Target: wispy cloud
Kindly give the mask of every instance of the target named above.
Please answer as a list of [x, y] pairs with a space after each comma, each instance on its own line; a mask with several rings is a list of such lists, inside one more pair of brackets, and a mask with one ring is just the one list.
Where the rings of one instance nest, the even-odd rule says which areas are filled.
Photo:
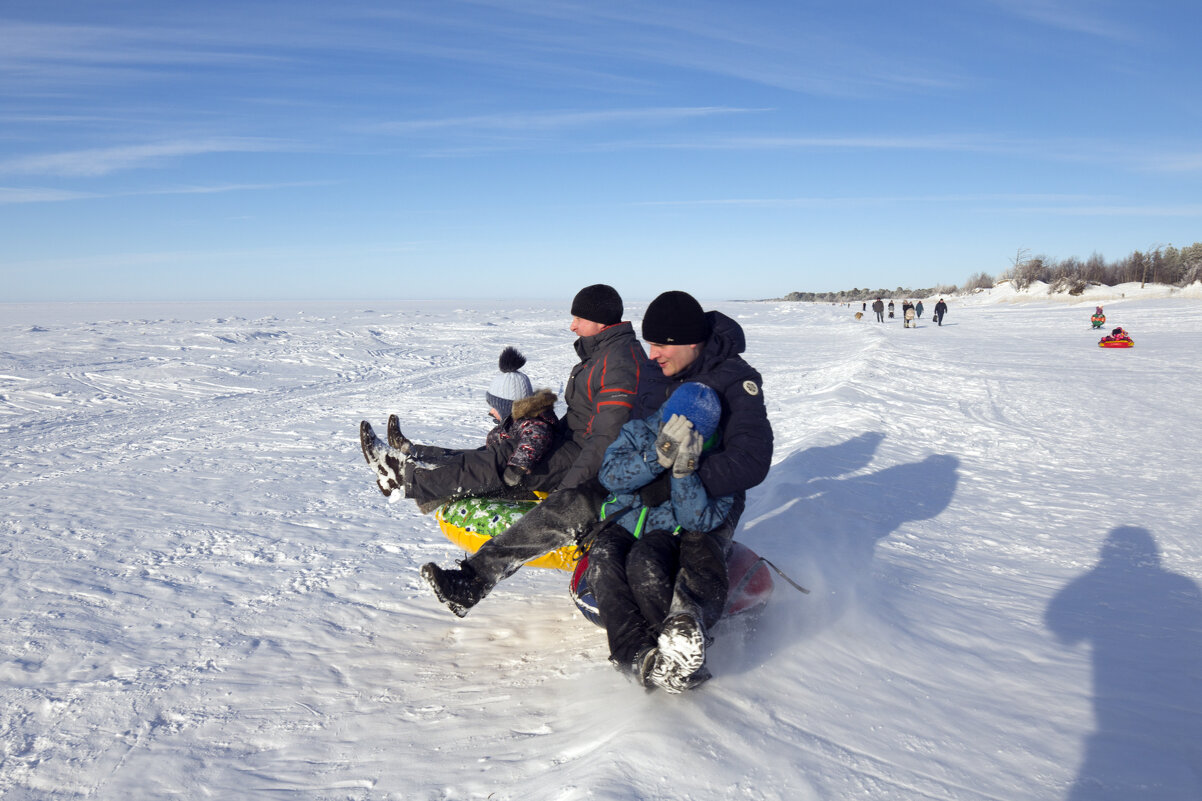
[[0, 187], [0, 204], [19, 204], [61, 202], [93, 198], [97, 195], [75, 191], [43, 188]]
[[722, 107], [668, 107], [639, 109], [614, 109], [587, 111], [523, 112], [387, 122], [371, 126], [369, 130], [380, 133], [403, 134], [456, 130], [465, 131], [545, 131], [593, 127], [622, 124], [659, 125], [710, 117], [761, 112], [767, 109], [757, 109]]
[[353, 256], [372, 257], [384, 257], [411, 252], [420, 245], [409, 241], [380, 243], [353, 241], [344, 243], [333, 243], [318, 248], [311, 245], [283, 246], [268, 246], [236, 249], [135, 251], [43, 258], [4, 262], [0, 268], [13, 271], [51, 271], [66, 270], [82, 272], [100, 269], [127, 270], [148, 267], [160, 269], [196, 265], [209, 269], [231, 265], [275, 263], [290, 265], [305, 264], [316, 264], [326, 268], [330, 263]]
[[35, 91], [40, 87], [77, 83], [87, 85], [164, 77], [164, 69], [231, 66], [235, 67], [278, 60], [279, 56], [263, 52], [265, 42], [237, 42], [230, 31], [221, 36], [216, 35], [220, 29], [214, 24], [199, 20], [177, 26], [65, 24], [3, 20], [0, 26], [0, 72], [17, 77]]
[[748, 150], [803, 149], [894, 150], [969, 151], [996, 151], [1015, 148], [1015, 142], [1000, 137], [965, 134], [920, 134], [916, 135], [841, 135], [819, 136], [726, 136], [699, 139], [666, 146], [683, 148]]
[[863, 16], [857, 11], [844, 14], [825, 9], [801, 9], [783, 14], [781, 6], [717, 2], [663, 3], [560, 3], [475, 0], [472, 5], [494, 9], [498, 14], [526, 16], [527, 25], [498, 25], [490, 39], [520, 54], [552, 56], [551, 64], [599, 62], [611, 64], [619, 71], [646, 74], [648, 65], [685, 70], [803, 93], [834, 96], [859, 96], [891, 89], [923, 91], [959, 85], [961, 79], [929, 48], [917, 53], [898, 42], [888, 49], [880, 42], [865, 42]]
[[1115, 41], [1131, 41], [1135, 39], [1129, 24], [1122, 24], [1105, 18], [1100, 12], [1104, 4], [1079, 0], [990, 0], [994, 4], [1012, 15], [1054, 28]]
[[[1059, 162], [1095, 163], [1140, 172], [1188, 173], [1202, 170], [1202, 157], [1190, 152], [1157, 154], [1146, 142], [1134, 144], [1112, 141], [1069, 137], [1049, 138], [973, 132], [927, 133], [861, 133], [800, 135], [708, 133], [697, 127], [671, 128], [668, 123], [729, 115], [768, 114], [776, 109], [762, 108], [713, 107], [573, 112], [519, 113], [390, 122], [364, 129], [387, 135], [408, 136], [431, 157], [474, 157], [497, 152], [554, 149], [578, 153], [652, 150], [756, 152], [787, 151], [889, 151], [939, 154], [964, 153], [1014, 159], [1022, 163]], [[648, 134], [654, 123], [665, 123], [655, 135]], [[770, 118], [769, 125], [783, 124]], [[634, 130], [643, 122], [645, 130]]]
[[[893, 150], [1007, 153], [1038, 149], [1042, 144], [994, 135], [968, 134], [911, 134], [753, 135], [708, 134], [685, 127], [682, 133], [670, 126], [705, 119], [773, 113], [776, 109], [715, 106], [535, 112], [433, 118], [386, 122], [360, 128], [365, 131], [383, 135], [427, 137], [434, 147], [428, 155], [477, 155], [492, 151], [547, 147], [551, 140], [548, 135], [571, 132], [572, 136], [559, 139], [560, 148], [577, 152], [635, 150], [641, 149], [758, 151], [765, 150]], [[630, 133], [637, 128], [668, 130], [668, 135], [640, 137]], [[578, 135], [581, 130], [591, 135]]]
[[1202, 172], [1202, 154], [1191, 152], [1168, 152], [1157, 154], [1150, 154], [1142, 150], [1135, 157], [1142, 168], [1150, 172], [1174, 174], [1185, 174]]
[[1058, 206], [1054, 205], [1026, 206], [1013, 209], [1013, 211], [1029, 214], [1038, 214], [1062, 216], [1101, 217], [1148, 217], [1152, 218], [1171, 217], [1189, 217], [1202, 219], [1202, 204], [1188, 203], [1169, 205], [1159, 204], [1149, 205], [1127, 204], [1097, 204]]
[[717, 198], [682, 200], [648, 201], [631, 204], [642, 207], [691, 208], [717, 207], [752, 209], [796, 208], [840, 210], [897, 206], [910, 207], [921, 205], [941, 206], [954, 205], [960, 210], [982, 213], [1018, 215], [1041, 215], [1071, 217], [1171, 217], [1202, 218], [1202, 204], [1193, 203], [1173, 204], [1145, 204], [1122, 202], [1117, 198], [1075, 194], [982, 194], [965, 194], [896, 196], [888, 195], [879, 196], [752, 198]]
[[649, 201], [633, 204], [639, 206], [690, 207], [719, 206], [755, 208], [848, 208], [877, 206], [927, 204], [931, 205], [964, 204], [975, 204], [997, 208], [1005, 205], [1037, 203], [1082, 203], [1086, 201], [1097, 201], [1098, 197], [1087, 195], [1043, 194], [980, 194], [849, 196], [786, 197], [782, 198], [722, 198], [666, 201]]
[[0, 204], [42, 203], [134, 197], [182, 195], [202, 195], [252, 191], [268, 191], [281, 189], [300, 188], [329, 185], [328, 181], [301, 181], [295, 182], [260, 184], [226, 184], [222, 185], [173, 187], [116, 192], [86, 192], [34, 187], [0, 187]]
[[1098, 139], [1061, 137], [1043, 139], [1034, 137], [968, 133], [932, 133], [928, 134], [857, 134], [814, 136], [714, 136], [659, 142], [632, 142], [628, 146], [645, 148], [746, 151], [771, 150], [925, 151], [935, 153], [973, 153], [1014, 158], [1028, 163], [1043, 162], [1093, 163], [1122, 168], [1133, 172], [1185, 174], [1202, 172], [1202, 154], [1189, 151], [1176, 151], [1146, 142], [1133, 143]]
[[297, 181], [293, 182], [246, 184], [230, 184], [206, 186], [194, 186], [152, 189], [141, 191], [116, 193], [110, 196], [123, 196], [217, 194], [233, 192], [252, 191], [266, 191], [282, 189], [315, 187], [332, 185], [330, 181]]
[[216, 153], [245, 152], [261, 152], [288, 149], [283, 143], [275, 140], [240, 138], [172, 141], [118, 147], [98, 148], [18, 157], [0, 161], [0, 174], [49, 175], [59, 176], [90, 177], [107, 175], [118, 171], [158, 166], [176, 159]]

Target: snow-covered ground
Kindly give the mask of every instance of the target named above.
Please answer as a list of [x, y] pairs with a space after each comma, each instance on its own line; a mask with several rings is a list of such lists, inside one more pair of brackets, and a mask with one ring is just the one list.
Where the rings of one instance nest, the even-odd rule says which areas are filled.
[[[1202, 303], [1188, 292], [1145, 298], [1135, 289], [1073, 299], [1001, 290], [951, 300], [945, 325], [856, 322], [849, 307], [782, 303], [710, 303], [743, 322], [777, 435], [774, 470], [751, 495], [740, 538], [814, 591], [803, 597], [781, 582], [759, 621], [728, 620], [710, 653], [715, 679], [691, 695], [636, 690], [605, 662], [604, 636], [574, 609], [562, 571], [522, 570], [463, 620], [452, 617], [419, 583], [418, 565], [460, 555], [411, 503], [387, 504], [358, 453], [357, 422], [399, 412], [410, 437], [446, 445], [476, 445], [488, 427], [482, 395], [504, 344], [519, 345], [534, 383], [560, 389], [574, 359], [565, 301], [499, 309], [479, 303], [3, 305], [0, 311], [0, 796], [7, 800], [82, 798], [522, 799], [773, 799], [1197, 799], [1202, 797], [1202, 403]], [[1087, 319], [1097, 301], [1137, 342], [1132, 350], [1101, 350]]]

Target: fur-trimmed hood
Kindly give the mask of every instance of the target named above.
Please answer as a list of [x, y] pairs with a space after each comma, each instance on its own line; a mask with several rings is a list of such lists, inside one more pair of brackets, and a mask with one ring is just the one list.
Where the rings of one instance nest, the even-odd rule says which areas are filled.
[[531, 396], [513, 401], [512, 416], [514, 420], [537, 417], [544, 412], [552, 410], [558, 399], [556, 395], [548, 388], [536, 390]]

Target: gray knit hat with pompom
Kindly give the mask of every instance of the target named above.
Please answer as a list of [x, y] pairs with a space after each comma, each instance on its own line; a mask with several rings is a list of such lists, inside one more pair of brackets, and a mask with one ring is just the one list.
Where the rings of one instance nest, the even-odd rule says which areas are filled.
[[500, 373], [493, 379], [486, 393], [486, 399], [491, 407], [496, 409], [502, 420], [511, 415], [513, 402], [527, 397], [533, 394], [532, 384], [527, 376], [519, 370], [526, 364], [526, 358], [510, 345], [502, 351], [499, 360]]

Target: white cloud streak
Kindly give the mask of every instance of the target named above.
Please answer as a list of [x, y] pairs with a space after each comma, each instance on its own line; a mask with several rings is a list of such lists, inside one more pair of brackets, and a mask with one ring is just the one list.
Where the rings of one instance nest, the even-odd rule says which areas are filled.
[[269, 184], [235, 184], [162, 188], [117, 192], [84, 192], [34, 187], [0, 187], [0, 204], [42, 203], [153, 196], [222, 194], [227, 193], [313, 187], [330, 185], [330, 182], [316, 181], [303, 181]]
[[1189, 203], [1172, 205], [1158, 204], [1145, 205], [1115, 202], [1111, 199], [1086, 195], [1056, 194], [951, 194], [947, 195], [765, 198], [720, 198], [674, 201], [650, 201], [632, 204], [645, 207], [677, 207], [688, 208], [717, 207], [760, 209], [782, 208], [841, 209], [888, 206], [939, 205], [955, 204], [966, 209], [974, 207], [983, 212], [1015, 214], [1034, 214], [1083, 217], [1202, 217], [1202, 204]]
[[1118, 42], [1130, 42], [1135, 40], [1131, 28], [1105, 18], [1099, 11], [1106, 4], [1095, 2], [1079, 2], [1075, 0], [992, 0], [993, 4], [1011, 15], [1053, 28]]
[[71, 151], [11, 158], [0, 162], [0, 174], [41, 175], [84, 177], [104, 176], [118, 171], [159, 166], [176, 159], [217, 153], [274, 151], [288, 149], [280, 141], [242, 138], [225, 138], [192, 141], [186, 140]]
[[61, 202], [95, 198], [97, 195], [76, 191], [44, 188], [0, 187], [0, 205], [9, 204], [20, 204]]
[[950, 194], [944, 195], [891, 196], [811, 197], [775, 198], [736, 198], [677, 201], [651, 201], [634, 204], [641, 206], [724, 206], [758, 208], [782, 207], [837, 208], [890, 205], [929, 204], [981, 204], [996, 208], [998, 204], [1006, 204], [1040, 202], [1045, 203], [1097, 201], [1097, 197], [1084, 195], [1026, 194]]
[[400, 134], [419, 133], [430, 131], [463, 130], [544, 131], [631, 123], [653, 125], [668, 124], [700, 118], [761, 112], [769, 110], [722, 107], [669, 107], [641, 109], [616, 109], [588, 111], [519, 112], [499, 114], [388, 122], [370, 126], [369, 130], [380, 133]]

